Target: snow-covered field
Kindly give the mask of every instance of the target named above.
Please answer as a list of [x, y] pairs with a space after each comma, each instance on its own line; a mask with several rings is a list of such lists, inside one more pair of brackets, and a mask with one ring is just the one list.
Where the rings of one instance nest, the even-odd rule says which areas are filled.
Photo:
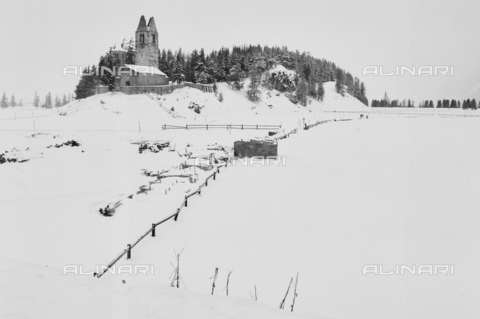
[[[381, 118], [327, 123], [279, 141], [279, 154], [285, 156], [285, 166], [237, 165], [224, 168], [198, 195], [191, 198], [176, 222], [170, 221], [157, 227], [156, 237], [146, 237], [132, 250], [132, 259], [122, 258], [117, 265], [153, 265], [154, 273], [132, 275], [107, 273], [99, 279], [89, 275], [61, 275], [64, 265], [80, 265], [85, 273], [108, 263], [156, 222], [172, 214], [188, 193], [195, 189], [207, 173], [188, 169], [187, 173], [199, 173], [199, 182], [193, 183], [181, 178], [168, 178], [151, 186], [146, 193], [136, 194], [140, 188], [146, 189], [154, 179], [142, 174], [142, 170], [155, 171], [170, 170], [186, 160], [179, 155], [190, 151], [200, 152], [214, 142], [230, 148], [235, 140], [266, 136], [267, 131], [213, 130], [161, 130], [162, 123], [179, 125], [199, 123], [238, 124], [281, 124], [285, 130], [295, 128], [301, 118], [308, 122], [349, 116], [324, 112], [331, 110], [363, 110], [361, 103], [349, 96], [342, 97], [335, 93], [333, 83], [327, 83], [325, 101], [298, 107], [274, 92], [263, 92], [263, 102], [255, 105], [220, 83], [225, 102], [220, 103], [212, 96], [187, 87], [162, 97], [161, 103], [186, 119], [174, 119], [153, 100], [143, 95], [105, 94], [74, 102], [50, 115], [35, 119], [35, 132], [32, 119], [3, 120], [0, 124], [0, 153], [7, 151], [29, 161], [0, 164], [0, 317], [73, 318], [276, 318], [284, 316], [303, 318], [478, 318], [480, 285], [478, 247], [480, 170], [475, 150], [480, 141], [480, 120], [465, 118]], [[363, 267], [369, 264], [383, 265], [386, 272], [396, 265], [448, 264], [454, 267], [454, 275], [362, 275]], [[139, 155], [137, 141], [168, 140], [176, 151], [145, 152]], [[278, 309], [291, 278], [299, 271], [299, 280], [294, 315], [289, 312], [293, 294], [290, 290], [284, 311]], [[169, 287], [175, 253], [183, 250], [180, 260], [181, 289]], [[99, 215], [98, 208], [117, 200], [122, 203], [111, 218]], [[70, 140], [81, 142], [79, 147], [47, 148]], [[205, 104], [201, 114], [194, 113], [188, 106], [192, 102]], [[210, 296], [214, 271], [219, 269], [214, 296]], [[224, 289], [230, 270], [229, 297]], [[258, 293], [258, 302], [252, 301], [255, 285]]]

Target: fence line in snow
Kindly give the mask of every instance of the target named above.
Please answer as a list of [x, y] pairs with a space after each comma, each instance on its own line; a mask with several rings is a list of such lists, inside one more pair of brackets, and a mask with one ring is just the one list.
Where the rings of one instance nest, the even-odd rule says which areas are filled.
[[186, 118], [182, 116], [181, 116], [177, 114], [173, 111], [164, 106], [163, 105], [159, 100], [152, 95], [152, 93], [145, 93], [148, 97], [154, 101], [164, 110], [175, 118]]
[[[126, 249], [125, 249], [116, 257], [99, 273], [94, 273], [94, 276], [98, 278], [102, 277], [108, 270], [120, 260], [123, 256], [127, 255], [127, 259], [131, 259], [131, 252], [134, 247], [143, 239], [148, 235], [152, 233], [152, 237], [155, 237], [155, 233], [156, 227], [160, 225], [173, 218], [176, 222], [182, 209], [183, 208], [188, 206], [188, 199], [196, 194], [200, 194], [203, 187], [208, 185], [208, 180], [212, 178], [215, 180], [216, 178], [216, 174], [220, 174], [220, 167], [224, 167], [221, 164], [220, 166], [216, 166], [216, 170], [206, 178], [204, 182], [198, 187], [198, 189], [185, 196], [185, 197], [181, 204], [172, 215], [169, 216], [156, 223], [152, 223], [152, 226], [141, 236], [132, 244], [128, 244]], [[225, 161], [225, 168], [227, 164]]]
[[[126, 249], [125, 249], [116, 257], [99, 273], [93, 273], [98, 279], [102, 276], [114, 265], [124, 256], [127, 255], [127, 259], [131, 259], [131, 252], [134, 247], [142, 240], [150, 234], [155, 238], [156, 227], [164, 223], [173, 218], [176, 222], [181, 211], [184, 207], [188, 207], [188, 199], [196, 194], [200, 194], [203, 187], [208, 185], [208, 180], [212, 178], [212, 176], [214, 181], [216, 178], [216, 174], [220, 172], [220, 168], [218, 165], [216, 171], [215, 171], [207, 177], [203, 183], [198, 187], [198, 189], [185, 196], [185, 197], [181, 204], [174, 213], [156, 223], [152, 223], [152, 226], [132, 244], [128, 244]], [[303, 128], [307, 130], [318, 125], [321, 125], [329, 122], [338, 121], [348, 121], [353, 119], [343, 119], [339, 120], [328, 120], [318, 121]], [[291, 131], [280, 136], [274, 139], [281, 139], [288, 138], [292, 134], [298, 133], [298, 128], [296, 128]], [[274, 127], [279, 128], [282, 126], [274, 126], [272, 125], [267, 127]], [[225, 167], [227, 167], [227, 162], [225, 162]], [[178, 128], [184, 128], [183, 126]]]
[[342, 114], [347, 113], [354, 114], [375, 115], [379, 116], [392, 115], [412, 117], [450, 117], [454, 118], [459, 117], [480, 117], [480, 113], [467, 112], [459, 110], [458, 112], [439, 111], [435, 112], [429, 111], [407, 112], [403, 112], [397, 111], [398, 112], [388, 111], [383, 111], [376, 109], [378, 108], [373, 108], [373, 110], [369, 109], [367, 110], [345, 111], [323, 111], [326, 113], [340, 113]]
[[169, 125], [163, 124], [162, 127], [163, 130], [172, 129], [183, 129], [187, 130], [192, 129], [207, 129], [205, 130], [214, 129], [225, 129], [229, 130], [233, 129], [246, 130], [252, 129], [253, 130], [272, 130], [279, 129], [283, 126], [279, 125], [257, 125], [235, 124], [186, 124], [185, 126], [173, 125]]

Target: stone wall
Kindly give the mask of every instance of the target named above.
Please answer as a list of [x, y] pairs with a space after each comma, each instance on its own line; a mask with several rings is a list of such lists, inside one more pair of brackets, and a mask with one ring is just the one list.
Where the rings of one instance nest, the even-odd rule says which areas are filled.
[[248, 157], [259, 157], [278, 156], [278, 144], [275, 142], [261, 141], [251, 140], [249, 141], [236, 141], [234, 144], [234, 156], [239, 158]]
[[100, 94], [107, 93], [108, 91], [108, 87], [106, 86], [97, 86], [96, 93], [96, 94]]
[[[198, 89], [204, 92], [209, 93], [213, 93], [213, 87], [210, 85], [196, 84], [185, 82], [181, 84], [169, 85], [162, 85], [140, 86], [121, 86], [116, 90], [128, 94], [133, 94], [154, 93], [162, 95], [171, 93], [176, 89], [186, 87], [186, 86]], [[100, 94], [108, 92], [108, 87], [104, 86], [98, 86], [96, 94]]]
[[[169, 81], [166, 75], [150, 74], [141, 74], [134, 72], [135, 74], [131, 75], [127, 75], [123, 74], [120, 81], [120, 86], [155, 86], [168, 85]], [[129, 85], [126, 83], [129, 82]]]

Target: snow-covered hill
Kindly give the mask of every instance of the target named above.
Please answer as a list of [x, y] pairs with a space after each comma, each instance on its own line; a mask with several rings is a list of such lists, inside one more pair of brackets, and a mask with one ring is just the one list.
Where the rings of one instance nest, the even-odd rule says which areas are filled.
[[[233, 91], [225, 84], [218, 84], [225, 100], [221, 103], [211, 94], [188, 88], [178, 90], [155, 101], [145, 95], [104, 94], [77, 101], [42, 117], [1, 121], [0, 153], [28, 161], [0, 163], [0, 286], [8, 289], [0, 289], [0, 317], [137, 318], [161, 317], [174, 318], [270, 318], [286, 316], [294, 318], [448, 318], [453, 312], [463, 318], [477, 318], [480, 311], [476, 298], [480, 281], [477, 272], [480, 262], [470, 247], [479, 240], [477, 211], [480, 206], [476, 192], [480, 178], [475, 149], [480, 135], [478, 119], [385, 118], [328, 123], [279, 141], [279, 154], [285, 157], [285, 165], [225, 167], [197, 196], [191, 197], [176, 222], [170, 221], [158, 227], [155, 237], [147, 236], [132, 250], [132, 259], [121, 258], [118, 265], [153, 265], [154, 275], [105, 274], [100, 280], [90, 275], [61, 275], [65, 265], [78, 265], [87, 273], [108, 263], [155, 223], [171, 215], [189, 192], [198, 187], [208, 173], [198, 168], [185, 168], [182, 174], [196, 176], [195, 181], [180, 177], [169, 177], [159, 182], [144, 172], [167, 172], [179, 176], [181, 163], [187, 164], [186, 154], [207, 152], [207, 145], [217, 143], [229, 150], [236, 140], [266, 136], [268, 131], [244, 130], [161, 130], [161, 124], [181, 125], [198, 123], [239, 124], [282, 124], [284, 129], [295, 127], [301, 118], [306, 122], [348, 115], [326, 112], [330, 110], [365, 110], [361, 103], [348, 95], [342, 97], [336, 93], [333, 83], [327, 83], [324, 102], [313, 101], [305, 107], [292, 104], [285, 96], [274, 91], [263, 91], [261, 103], [248, 102], [243, 91]], [[381, 264], [388, 268], [398, 264], [453, 264], [459, 273], [454, 276], [364, 276], [361, 269], [367, 264]], [[284, 311], [278, 309], [290, 281], [299, 270], [299, 283], [294, 315], [289, 312], [293, 296], [290, 290]], [[180, 289], [170, 287], [174, 251], [183, 250], [180, 271], [183, 281]], [[170, 146], [158, 152], [139, 152], [139, 142], [169, 142]], [[111, 217], [102, 216], [97, 208], [121, 202]], [[219, 269], [214, 297], [210, 295], [215, 267]], [[173, 118], [158, 103], [178, 113], [186, 118]], [[203, 106], [199, 115], [189, 108], [190, 102]], [[228, 298], [225, 289], [228, 270], [232, 270]], [[258, 303], [250, 299], [256, 286], [258, 290]]]

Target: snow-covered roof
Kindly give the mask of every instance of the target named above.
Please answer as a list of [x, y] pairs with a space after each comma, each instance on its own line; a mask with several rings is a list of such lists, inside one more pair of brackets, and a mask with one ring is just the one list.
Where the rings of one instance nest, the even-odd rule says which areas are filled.
[[119, 51], [126, 52], [128, 51], [121, 47], [117, 48], [112, 49], [112, 51]]
[[129, 64], [125, 64], [125, 66], [136, 72], [145, 74], [156, 75], [161, 75], [165, 76], [167, 75], [158, 69], [158, 68], [150, 66], [133, 65]]

